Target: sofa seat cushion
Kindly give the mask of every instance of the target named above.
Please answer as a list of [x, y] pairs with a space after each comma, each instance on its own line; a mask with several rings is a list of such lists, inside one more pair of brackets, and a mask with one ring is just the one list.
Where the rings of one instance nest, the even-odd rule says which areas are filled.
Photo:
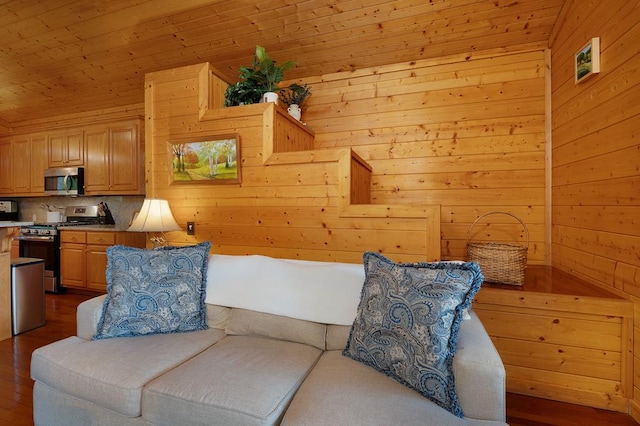
[[507, 425], [502, 422], [494, 422], [459, 418], [424, 397], [420, 394], [372, 368], [344, 356], [338, 350], [325, 352], [294, 397], [283, 420], [282, 425], [368, 425], [431, 425], [446, 426], [469, 425]]
[[68, 395], [91, 402], [126, 416], [135, 417], [141, 415], [141, 399], [143, 385], [206, 349], [224, 337], [224, 331], [213, 329], [189, 333], [165, 334], [89, 341], [73, 336], [38, 349], [32, 354], [31, 371], [32, 378]]
[[142, 412], [145, 420], [156, 425], [202, 424], [213, 425], [241, 424], [246, 425], [269, 425], [278, 423], [293, 396], [322, 353], [319, 349], [302, 344], [252, 336], [228, 336], [219, 343], [147, 385], [143, 392]]

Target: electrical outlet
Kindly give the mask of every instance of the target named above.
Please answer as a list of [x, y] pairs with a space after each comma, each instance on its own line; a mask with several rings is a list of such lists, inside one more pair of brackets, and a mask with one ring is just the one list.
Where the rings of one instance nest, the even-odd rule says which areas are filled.
[[195, 235], [195, 223], [193, 222], [187, 222], [187, 235]]

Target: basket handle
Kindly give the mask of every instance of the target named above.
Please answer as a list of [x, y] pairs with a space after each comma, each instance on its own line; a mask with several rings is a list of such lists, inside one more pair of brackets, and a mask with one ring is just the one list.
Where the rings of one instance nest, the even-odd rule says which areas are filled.
[[526, 237], [526, 243], [527, 249], [529, 246], [529, 234], [528, 229], [525, 223], [519, 218], [513, 214], [508, 212], [498, 211], [489, 212], [482, 215], [477, 218], [470, 227], [467, 232], [466, 238], [466, 242], [468, 243], [470, 234], [474, 226], [482, 219], [487, 216], [494, 214], [502, 214], [510, 216], [518, 221], [523, 227], [525, 231]]

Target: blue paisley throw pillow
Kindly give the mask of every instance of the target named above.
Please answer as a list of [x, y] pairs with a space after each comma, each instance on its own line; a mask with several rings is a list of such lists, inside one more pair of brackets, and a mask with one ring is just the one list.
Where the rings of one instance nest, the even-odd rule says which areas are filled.
[[211, 242], [204, 242], [193, 246], [179, 247], [164, 247], [150, 250], [121, 246], [112, 246], [107, 249], [107, 268], [106, 273], [108, 294], [105, 300], [101, 317], [94, 340], [117, 337], [125, 337], [165, 333], [187, 332], [207, 329], [206, 317], [205, 294], [207, 266]]
[[435, 263], [397, 264], [376, 253], [364, 253], [365, 279], [357, 312], [346, 348], [343, 355], [370, 366], [418, 392], [459, 417], [464, 417], [456, 392], [452, 366], [463, 309], [468, 308], [483, 282], [483, 276], [477, 263]]

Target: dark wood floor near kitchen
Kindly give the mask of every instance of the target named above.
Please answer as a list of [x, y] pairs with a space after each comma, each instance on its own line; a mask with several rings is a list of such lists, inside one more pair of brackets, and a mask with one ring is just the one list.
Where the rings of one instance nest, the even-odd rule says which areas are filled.
[[[34, 349], [49, 343], [75, 334], [76, 321], [75, 316], [76, 307], [80, 302], [87, 300], [89, 296], [75, 294], [53, 295], [47, 294], [47, 322], [45, 326], [19, 335], [11, 339], [0, 342], [0, 424], [23, 425], [32, 425], [32, 393], [33, 385], [29, 371], [31, 354]], [[507, 394], [507, 421], [512, 426], [573, 425], [594, 425], [629, 426], [636, 425], [635, 421], [627, 415], [570, 404], [556, 402], [513, 394]]]

